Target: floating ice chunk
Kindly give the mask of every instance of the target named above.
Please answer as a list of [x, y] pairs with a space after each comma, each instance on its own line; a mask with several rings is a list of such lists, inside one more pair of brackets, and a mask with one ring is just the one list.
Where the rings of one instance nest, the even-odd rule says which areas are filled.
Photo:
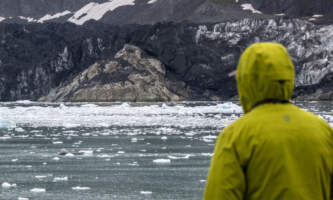
[[19, 160], [17, 159], [12, 159], [11, 162], [17, 162]]
[[58, 161], [61, 159], [58, 157], [54, 157], [53, 160]]
[[126, 152], [122, 151], [119, 151], [116, 153], [120, 154], [124, 154]]
[[130, 104], [128, 103], [123, 103], [119, 106], [125, 108], [130, 107]]
[[16, 132], [24, 132], [26, 130], [22, 129], [24, 128], [18, 127], [14, 129]]
[[29, 104], [34, 103], [32, 101], [28, 100], [20, 100], [16, 101], [16, 103], [21, 104]]
[[30, 190], [30, 192], [35, 193], [45, 193], [46, 191], [46, 189], [42, 188], [34, 188]]
[[98, 155], [97, 157], [102, 158], [109, 158], [113, 156], [106, 154], [100, 154], [102, 155]]
[[168, 107], [164, 102], [161, 107], [163, 109], [167, 109]]
[[66, 176], [64, 177], [54, 177], [53, 182], [57, 182], [68, 181], [68, 177]]
[[171, 160], [169, 159], [157, 159], [153, 160], [153, 163], [160, 164], [170, 164], [171, 162]]
[[207, 181], [205, 180], [200, 180], [201, 183], [205, 183]]
[[6, 19], [6, 18], [0, 16], [0, 22]]
[[51, 143], [55, 144], [63, 144], [63, 142], [61, 141], [55, 141]]
[[201, 153], [201, 155], [211, 157], [213, 156], [213, 153]]
[[3, 182], [5, 183], [2, 183], [1, 187], [2, 185], [2, 188], [7, 189], [13, 188], [17, 186], [16, 184], [11, 184], [7, 182]]
[[22, 197], [18, 197], [18, 200], [29, 200], [29, 198]]
[[136, 138], [131, 138], [131, 142], [134, 143], [135, 143], [139, 140]]
[[152, 191], [140, 191], [140, 194], [147, 195], [153, 194], [152, 193]]
[[72, 187], [72, 190], [80, 191], [85, 190], [90, 190], [91, 188], [90, 187], [86, 187], [76, 186], [77, 187]]
[[67, 157], [74, 157], [75, 155], [71, 153], [68, 153], [64, 156]]
[[80, 150], [79, 153], [82, 153], [83, 156], [92, 156], [93, 154], [93, 150]]
[[66, 108], [68, 107], [63, 104], [60, 104], [59, 107], [60, 110], [68, 109]]
[[161, 137], [162, 140], [166, 140], [169, 139], [165, 136]]
[[99, 107], [97, 105], [93, 104], [85, 104], [81, 105], [81, 107], [88, 108], [94, 108]]
[[219, 104], [216, 106], [220, 109], [222, 109], [222, 113], [242, 113], [242, 108], [239, 106], [231, 102], [225, 102], [227, 103]]
[[187, 155], [181, 156], [175, 156], [169, 155], [168, 158], [176, 160], [179, 159], [188, 159], [192, 156], [188, 154]]
[[36, 176], [35, 177], [35, 178], [39, 179], [43, 179], [48, 177], [45, 175], [38, 175]]
[[0, 119], [0, 129], [12, 129], [16, 127], [16, 124], [13, 122], [8, 120]]

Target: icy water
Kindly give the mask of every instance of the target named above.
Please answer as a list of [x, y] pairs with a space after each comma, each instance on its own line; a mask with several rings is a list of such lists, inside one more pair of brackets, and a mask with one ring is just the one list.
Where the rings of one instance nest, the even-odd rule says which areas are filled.
[[[44, 104], [25, 101], [0, 104], [0, 147], [1, 151], [0, 168], [1, 200], [32, 200], [92, 200], [113, 199], [118, 200], [163, 199], [201, 199], [205, 185], [205, 181], [216, 138], [220, 131], [227, 125], [242, 115], [241, 108], [237, 104], [229, 103], [208, 102], [156, 103], [124, 103], [104, 104], [100, 103], [80, 104]], [[319, 115], [333, 125], [333, 102], [306, 102], [298, 105]], [[71, 152], [65, 156], [58, 155], [59, 151], [64, 148]]]

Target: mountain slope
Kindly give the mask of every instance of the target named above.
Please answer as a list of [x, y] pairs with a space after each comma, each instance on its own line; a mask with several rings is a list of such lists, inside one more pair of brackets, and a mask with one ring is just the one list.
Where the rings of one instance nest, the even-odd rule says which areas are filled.
[[[138, 47], [144, 54], [162, 64], [165, 68], [165, 81], [185, 84], [176, 84], [175, 88], [189, 92], [185, 99], [190, 100], [211, 100], [228, 99], [237, 94], [234, 78], [227, 75], [235, 69], [240, 53], [250, 44], [260, 41], [275, 41], [284, 44], [289, 51], [296, 68], [296, 97], [316, 93], [315, 99], [333, 99], [333, 93], [331, 87], [333, 68], [333, 33], [333, 26], [318, 26], [302, 20], [282, 19], [246, 19], [230, 22], [197, 25], [188, 23], [160, 23], [153, 25], [135, 25], [113, 26], [91, 21], [81, 27], [70, 23], [62, 24], [33, 24], [25, 25], [0, 23], [1, 40], [0, 47], [0, 100], [30, 99], [35, 100], [50, 93], [55, 88], [62, 87], [71, 83], [74, 78], [94, 64], [112, 58], [128, 44]], [[96, 88], [101, 80], [95, 80]], [[119, 65], [126, 67], [127, 63]], [[123, 81], [128, 80], [125, 76]]]
[[95, 20], [110, 24], [153, 24], [159, 22], [171, 21], [175, 22], [190, 21], [195, 23], [222, 22], [233, 20], [239, 20], [245, 18], [262, 18], [273, 17], [277, 14], [293, 17], [304, 17], [309, 20], [320, 23], [330, 23], [333, 18], [331, 14], [333, 10], [333, 2], [326, 0], [319, 0], [314, 2], [309, 0], [100, 0], [96, 1], [88, 0], [75, 0], [71, 1], [61, 0], [2, 0], [0, 3], [0, 21], [23, 23], [33, 22], [38, 23], [57, 21], [58, 22], [71, 22], [80, 25], [90, 20]]

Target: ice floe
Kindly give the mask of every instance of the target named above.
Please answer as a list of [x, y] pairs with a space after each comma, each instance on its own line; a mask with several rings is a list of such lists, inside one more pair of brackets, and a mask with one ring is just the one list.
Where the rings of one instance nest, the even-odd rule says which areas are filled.
[[16, 124], [13, 122], [9, 120], [1, 119], [0, 120], [0, 129], [12, 129], [16, 127]]
[[73, 189], [71, 190], [81, 191], [85, 190], [89, 190], [92, 188], [88, 187], [76, 186], [71, 188]]
[[153, 163], [160, 164], [170, 164], [171, 162], [171, 160], [169, 159], [157, 159], [153, 160]]
[[1, 187], [5, 189], [8, 189], [13, 188], [18, 186], [16, 184], [12, 184], [7, 182], [3, 182], [1, 185]]
[[153, 194], [152, 193], [152, 191], [140, 191], [140, 194], [147, 195]]
[[167, 157], [174, 160], [183, 159], [188, 159], [192, 156], [189, 154], [185, 155], [183, 155], [177, 156], [179, 155], [176, 156], [170, 155]]
[[5, 20], [6, 18], [0, 16], [0, 22]]
[[18, 200], [29, 200], [29, 198], [22, 197], [18, 197]]
[[66, 176], [62, 177], [54, 177], [53, 182], [61, 182], [68, 181], [68, 177]]
[[45, 193], [46, 191], [46, 189], [44, 188], [34, 188], [30, 190], [30, 192], [35, 193]]
[[[84, 104], [80, 106], [76, 104], [66, 104], [66, 108], [60, 110], [58, 106], [21, 106], [19, 105], [14, 107], [0, 106], [0, 111], [2, 119], [0, 121], [0, 128], [12, 128], [19, 124], [22, 128], [26, 125], [37, 127], [41, 126], [46, 127], [64, 127], [68, 129], [79, 127], [101, 127], [124, 126], [158, 126], [163, 125], [163, 129], [155, 134], [169, 133], [168, 127], [192, 128], [199, 127], [214, 127], [223, 128], [234, 120], [226, 116], [210, 118], [207, 121], [207, 116], [218, 116], [236, 114], [238, 118], [242, 113], [241, 107], [234, 103], [228, 102], [228, 103], [205, 106], [193, 106], [184, 104], [168, 105], [164, 110], [155, 105], [133, 106], [126, 103], [119, 105], [100, 106], [92, 104]], [[177, 134], [177, 129], [171, 128], [174, 134]], [[87, 136], [91, 136], [93, 133], [87, 133]], [[106, 137], [110, 132], [105, 132]], [[131, 132], [134, 136], [137, 132]]]

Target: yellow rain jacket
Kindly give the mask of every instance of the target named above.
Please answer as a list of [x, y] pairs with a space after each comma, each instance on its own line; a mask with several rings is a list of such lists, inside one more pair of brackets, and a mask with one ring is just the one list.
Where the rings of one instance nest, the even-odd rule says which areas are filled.
[[286, 50], [282, 45], [271, 43], [259, 43], [251, 46], [243, 53], [238, 64], [236, 76], [239, 96], [245, 115], [224, 129], [218, 138], [208, 177], [204, 196], [204, 200], [330, 200], [333, 168], [333, 130], [326, 122], [318, 117], [287, 102], [291, 98], [294, 80], [294, 68]]

